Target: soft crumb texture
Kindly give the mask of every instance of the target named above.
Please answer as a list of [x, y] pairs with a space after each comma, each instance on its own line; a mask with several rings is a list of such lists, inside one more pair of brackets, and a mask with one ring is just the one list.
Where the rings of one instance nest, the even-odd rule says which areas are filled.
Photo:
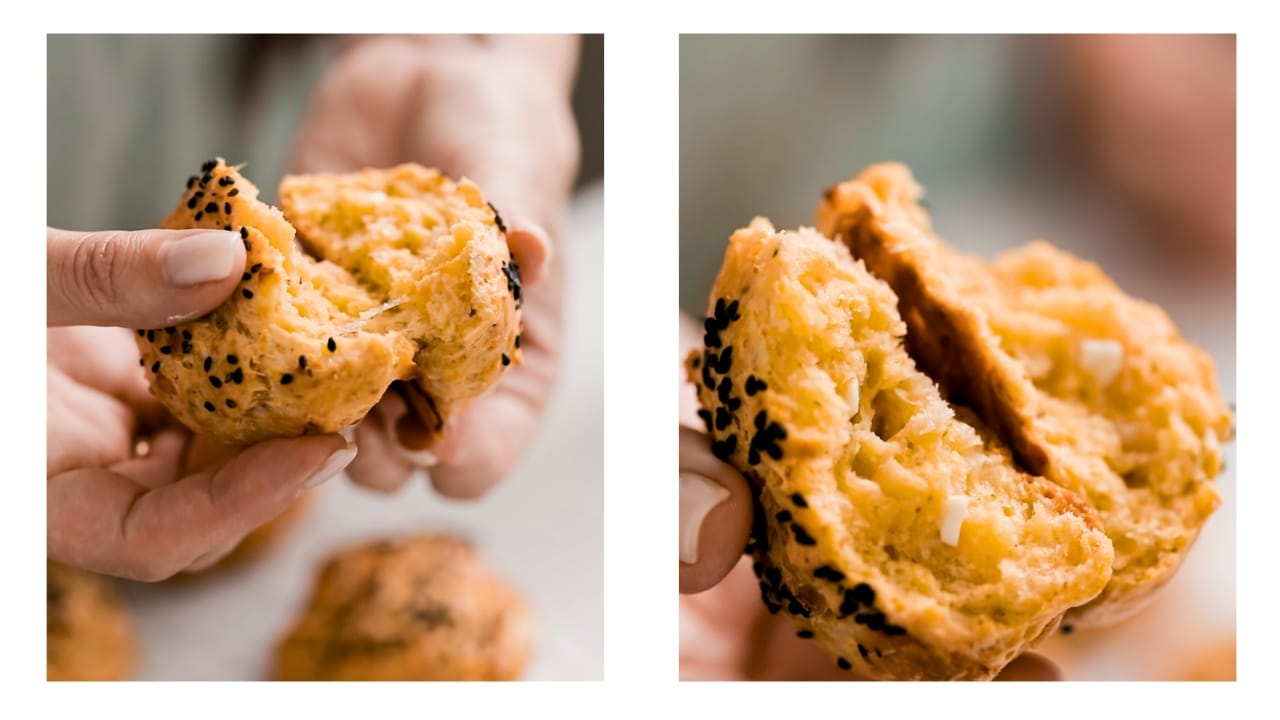
[[1233, 435], [1232, 416], [1219, 394], [1210, 357], [1183, 339], [1162, 309], [1124, 294], [1098, 267], [1038, 241], [989, 263], [958, 253], [933, 233], [927, 212], [917, 202], [923, 191], [903, 165], [872, 165], [855, 178], [831, 188], [818, 208], [818, 229], [844, 243], [896, 292], [908, 329], [908, 347], [920, 365], [959, 401], [969, 405], [1003, 438], [1024, 468], [1080, 495], [1096, 508], [1115, 547], [1114, 575], [1102, 595], [1067, 618], [1078, 626], [1105, 625], [1135, 612], [1173, 575], [1220, 498], [1214, 480], [1222, 468], [1221, 444]]
[[[402, 226], [406, 238], [424, 223], [410, 215], [430, 215], [436, 207], [479, 202], [473, 218], [446, 227], [448, 252], [427, 241], [382, 255], [375, 241], [361, 254], [362, 234], [318, 261], [302, 250], [287, 216], [258, 199], [258, 189], [220, 158], [204, 164], [201, 175], [193, 176], [177, 208], [161, 225], [167, 228], [218, 228], [240, 233], [248, 255], [241, 285], [225, 303], [204, 318], [166, 328], [138, 331], [138, 342], [153, 394], [189, 428], [227, 442], [250, 443], [272, 438], [337, 431], [362, 419], [395, 380], [417, 379], [435, 410], [437, 430], [450, 412], [495, 384], [519, 332], [518, 290], [510, 287], [511, 270], [485, 258], [506, 250], [504, 236], [474, 186], [402, 185], [390, 215], [370, 205], [355, 211], [353, 203], [369, 194], [352, 186], [348, 176], [304, 176], [285, 179], [291, 195], [305, 197], [297, 223], [312, 230], [322, 206], [340, 208], [344, 232], [368, 222], [384, 228], [384, 235]], [[372, 279], [379, 271], [417, 278], [387, 285]], [[435, 172], [407, 165], [388, 174], [426, 177]], [[314, 244], [312, 250], [323, 250], [331, 245]], [[437, 262], [445, 254], [455, 260]]]
[[47, 681], [91, 680], [95, 681], [122, 680], [131, 672], [137, 652], [133, 625], [111, 579], [55, 563], [47, 562]]
[[[759, 218], [732, 237], [712, 293], [703, 350], [687, 359], [690, 380], [696, 383], [715, 454], [743, 470], [757, 491], [757, 518], [750, 545], [764, 601], [771, 612], [784, 612], [837, 656], [836, 664], [869, 677], [891, 679], [988, 679], [1057, 624], [1065, 611], [1092, 599], [1108, 581], [1113, 551], [1093, 512], [1079, 498], [1046, 481], [1016, 471], [1007, 453], [953, 413], [932, 381], [917, 370], [901, 344], [905, 330], [892, 291], [851, 258], [847, 250], [809, 229], [779, 232]], [[960, 521], [955, 546], [944, 541], [945, 524]]]
[[387, 170], [365, 170], [357, 174], [288, 176], [281, 183], [281, 205], [308, 250], [345, 268], [380, 300], [397, 305], [369, 323], [369, 329], [395, 328], [416, 340], [416, 381], [434, 406], [438, 429], [450, 414], [495, 383], [508, 365], [523, 358], [516, 341], [519, 331], [520, 275], [505, 240], [501, 219], [470, 180], [453, 181], [436, 170], [403, 164]]
[[306, 609], [284, 639], [277, 656], [276, 675], [285, 680], [515, 680], [523, 673], [532, 645], [532, 613], [522, 596], [486, 566], [467, 542], [447, 535], [427, 534], [390, 541], [374, 542], [351, 548], [333, 557], [321, 572]]

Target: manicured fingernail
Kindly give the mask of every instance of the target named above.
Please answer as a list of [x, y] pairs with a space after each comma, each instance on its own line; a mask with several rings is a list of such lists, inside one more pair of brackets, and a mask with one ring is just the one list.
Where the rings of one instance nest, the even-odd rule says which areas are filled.
[[412, 465], [419, 468], [429, 468], [438, 464], [438, 457], [429, 451], [423, 450], [416, 451], [407, 449], [398, 445], [399, 451], [402, 457]]
[[357, 448], [353, 445], [348, 445], [348, 447], [333, 453], [325, 462], [307, 481], [304, 486], [305, 489], [311, 489], [327, 481], [339, 473], [349, 465], [357, 454]]
[[350, 445], [354, 444], [355, 440], [356, 425], [348, 425], [339, 430], [338, 434], [345, 439], [348, 443]]
[[685, 564], [695, 564], [698, 559], [699, 536], [703, 522], [712, 509], [729, 498], [730, 492], [725, 488], [698, 474], [684, 472], [680, 474], [680, 561]]
[[189, 286], [224, 279], [232, 274], [238, 246], [242, 243], [241, 238], [235, 233], [223, 231], [211, 231], [168, 241], [163, 248], [163, 263], [168, 282], [175, 286]]

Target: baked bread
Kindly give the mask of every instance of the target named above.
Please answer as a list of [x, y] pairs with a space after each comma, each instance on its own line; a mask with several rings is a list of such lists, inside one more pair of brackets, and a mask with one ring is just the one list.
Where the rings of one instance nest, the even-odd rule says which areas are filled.
[[1222, 468], [1221, 444], [1232, 436], [1232, 417], [1218, 391], [1211, 358], [1183, 339], [1162, 309], [1124, 294], [1098, 267], [1038, 241], [989, 263], [958, 253], [934, 234], [926, 211], [918, 203], [922, 190], [902, 164], [870, 166], [855, 178], [829, 189], [818, 209], [818, 230], [843, 242], [877, 276], [892, 286], [907, 327], [907, 347], [923, 371], [935, 378], [957, 402], [970, 405], [1010, 448], [1022, 467], [1082, 496], [1096, 509], [1116, 549], [1112, 581], [1098, 598], [1069, 615], [1067, 622], [1080, 626], [1106, 625], [1133, 613], [1170, 580], [1220, 498], [1214, 480]]
[[[178, 207], [160, 224], [166, 228], [216, 228], [240, 232], [248, 255], [242, 285], [224, 304], [205, 317], [168, 328], [138, 331], [138, 342], [154, 395], [186, 426], [229, 443], [251, 443], [274, 437], [337, 431], [362, 419], [395, 380], [414, 381], [432, 417], [423, 418], [438, 431], [448, 417], [497, 382], [505, 367], [520, 360], [519, 273], [507, 247], [501, 221], [473, 183], [446, 179], [437, 171], [409, 165], [354, 174], [286, 177], [281, 186], [287, 214], [259, 200], [257, 188], [220, 158], [204, 164], [201, 175], [192, 177]], [[292, 220], [303, 232], [298, 238], [319, 260], [301, 251]]]
[[804, 635], [812, 635], [838, 657], [837, 664], [869, 677], [887, 679], [986, 679], [1053, 629], [1068, 609], [1086, 602], [1100, 592], [1109, 578], [1113, 552], [1094, 512], [1071, 492], [1015, 469], [1006, 451], [991, 441], [976, 418], [958, 419], [931, 379], [919, 372], [901, 344], [905, 330], [892, 291], [836, 244], [811, 229], [778, 232], [764, 219], [732, 235], [712, 296], [703, 349], [686, 360], [691, 381], [695, 382], [716, 455], [744, 471], [757, 493], [757, 519], [749, 548], [768, 610], [788, 613]]
[[137, 651], [133, 625], [115, 587], [108, 578], [52, 562], [47, 562], [47, 681], [91, 680], [96, 681], [125, 679], [133, 667]]
[[306, 609], [284, 639], [277, 655], [276, 674], [282, 680], [515, 680], [522, 673], [532, 648], [532, 616], [524, 599], [483, 563], [469, 544], [461, 539], [441, 534], [426, 534], [393, 540], [368, 543], [343, 551], [331, 559], [321, 572]]

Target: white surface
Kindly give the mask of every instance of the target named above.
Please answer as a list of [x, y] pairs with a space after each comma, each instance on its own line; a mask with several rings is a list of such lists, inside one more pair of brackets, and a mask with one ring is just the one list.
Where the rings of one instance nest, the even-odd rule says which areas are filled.
[[566, 343], [560, 380], [542, 431], [514, 474], [478, 503], [451, 502], [434, 495], [420, 478], [394, 496], [366, 492], [340, 477], [317, 489], [301, 520], [261, 554], [242, 564], [184, 582], [154, 585], [130, 584], [125, 589], [137, 621], [142, 656], [135, 678], [151, 680], [267, 680], [275, 643], [307, 596], [318, 565], [333, 550], [361, 539], [434, 529], [450, 530], [471, 538], [483, 555], [532, 600], [537, 616], [537, 640], [525, 680], [595, 680], [603, 677], [603, 471], [602, 264], [603, 190], [598, 183], [583, 191], [573, 203], [566, 241], [560, 247], [569, 264]]

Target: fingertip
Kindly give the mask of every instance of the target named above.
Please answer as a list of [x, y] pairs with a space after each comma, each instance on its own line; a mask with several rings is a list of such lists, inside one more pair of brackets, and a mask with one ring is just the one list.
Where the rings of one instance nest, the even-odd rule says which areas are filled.
[[720, 461], [712, 455], [705, 435], [684, 427], [680, 429], [681, 537], [680, 587], [682, 593], [696, 593], [714, 587], [730, 572], [741, 557], [751, 530], [753, 514], [753, 500], [750, 488], [736, 469]]
[[506, 235], [509, 248], [519, 267], [522, 281], [530, 286], [541, 281], [545, 275], [553, 250], [549, 235], [540, 225], [526, 218], [514, 218]]
[[1065, 679], [1059, 667], [1046, 658], [1034, 653], [1026, 653], [1016, 658], [994, 679], [1000, 681], [1060, 681]]

